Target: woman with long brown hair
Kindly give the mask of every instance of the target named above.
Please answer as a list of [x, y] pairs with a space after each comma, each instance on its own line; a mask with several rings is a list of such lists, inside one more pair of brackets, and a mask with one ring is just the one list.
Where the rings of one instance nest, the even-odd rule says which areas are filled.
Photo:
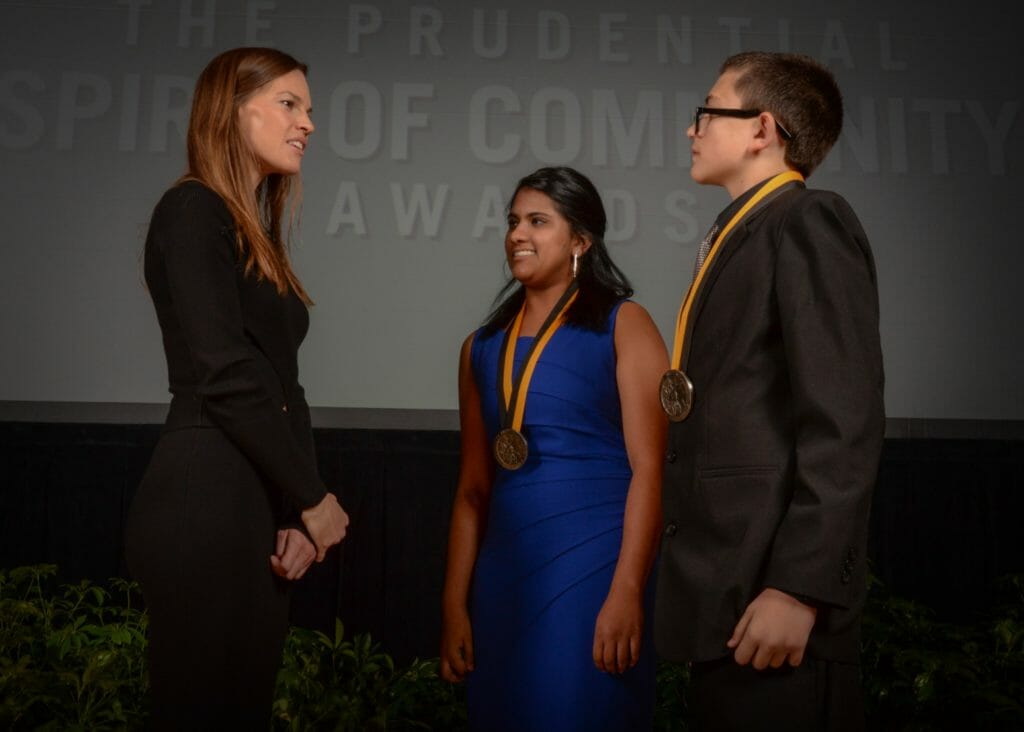
[[266, 728], [288, 620], [287, 586], [344, 537], [348, 517], [317, 475], [308, 406], [297, 378], [297, 350], [308, 328], [309, 299], [290, 264], [282, 231], [291, 219], [301, 163], [313, 127], [305, 65], [283, 52], [265, 48], [239, 48], [222, 53], [211, 61], [197, 80], [188, 133], [188, 171], [161, 199], [153, 212], [145, 247], [145, 277], [161, 327], [172, 399], [165, 427], [131, 507], [125, 542], [130, 570], [141, 583], [150, 619], [150, 678], [154, 729]]

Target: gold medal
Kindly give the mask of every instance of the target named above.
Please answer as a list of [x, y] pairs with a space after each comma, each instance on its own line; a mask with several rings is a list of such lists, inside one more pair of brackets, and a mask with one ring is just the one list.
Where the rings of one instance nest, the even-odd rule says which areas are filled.
[[508, 470], [516, 470], [525, 464], [528, 454], [528, 447], [524, 436], [516, 430], [511, 428], [507, 428], [500, 431], [494, 440], [494, 456], [499, 465]]
[[524, 464], [528, 455], [527, 442], [523, 433], [526, 397], [532, 376], [542, 351], [561, 325], [566, 311], [576, 299], [579, 283], [574, 280], [560, 298], [541, 326], [526, 357], [525, 364], [517, 379], [513, 379], [513, 368], [515, 348], [525, 312], [525, 304], [506, 332], [499, 358], [497, 381], [500, 430], [494, 441], [494, 455], [498, 464], [505, 469], [516, 470]]
[[660, 383], [659, 392], [662, 407], [670, 420], [674, 422], [682, 422], [689, 414], [693, 405], [694, 388], [691, 381], [684, 372], [678, 369], [670, 369], [664, 373]]

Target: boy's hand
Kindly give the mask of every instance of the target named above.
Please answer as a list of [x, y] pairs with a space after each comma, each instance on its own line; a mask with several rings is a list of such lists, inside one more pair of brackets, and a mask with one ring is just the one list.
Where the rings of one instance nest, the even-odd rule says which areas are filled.
[[751, 662], [755, 669], [762, 670], [769, 666], [779, 669], [787, 660], [791, 666], [799, 666], [802, 661], [807, 642], [816, 617], [817, 609], [799, 601], [791, 595], [772, 588], [766, 588], [750, 604], [737, 624], [726, 646], [735, 650], [734, 657], [738, 664], [743, 665]]

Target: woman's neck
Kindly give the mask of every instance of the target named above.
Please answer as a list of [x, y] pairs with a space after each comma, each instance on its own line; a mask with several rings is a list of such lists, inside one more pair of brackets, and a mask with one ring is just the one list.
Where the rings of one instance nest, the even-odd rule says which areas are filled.
[[571, 280], [542, 288], [535, 288], [525, 287], [525, 295], [524, 302], [525, 312], [520, 332], [520, 336], [535, 336], [537, 332], [570, 284]]

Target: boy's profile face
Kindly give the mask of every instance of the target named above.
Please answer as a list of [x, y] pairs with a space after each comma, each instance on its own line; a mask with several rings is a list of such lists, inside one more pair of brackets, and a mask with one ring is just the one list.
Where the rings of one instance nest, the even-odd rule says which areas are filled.
[[[691, 142], [692, 161], [691, 176], [698, 184], [724, 186], [735, 197], [733, 188], [741, 184], [746, 170], [748, 143], [758, 124], [757, 119], [743, 119], [732, 117], [711, 115], [702, 122], [699, 137], [693, 123], [687, 130], [687, 135]], [[728, 109], [742, 109], [744, 105], [735, 90], [735, 82], [739, 75], [737, 70], [728, 70], [720, 76], [708, 94], [704, 106]]]

